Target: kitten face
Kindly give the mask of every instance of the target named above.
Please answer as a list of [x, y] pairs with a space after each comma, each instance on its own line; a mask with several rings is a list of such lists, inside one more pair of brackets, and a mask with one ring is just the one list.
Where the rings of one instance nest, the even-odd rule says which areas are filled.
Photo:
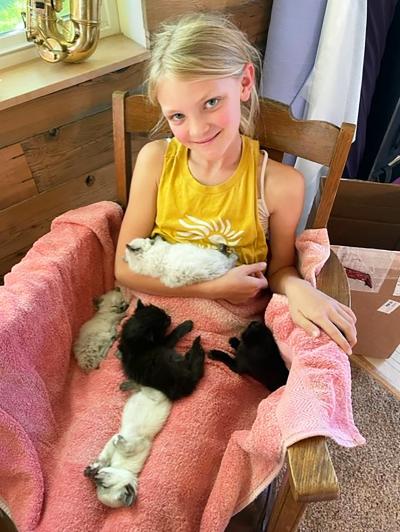
[[149, 345], [153, 345], [161, 343], [165, 336], [167, 330], [171, 323], [171, 318], [164, 310], [153, 305], [144, 305], [139, 298], [135, 312], [126, 322], [122, 332], [122, 338], [129, 342], [139, 342], [141, 346]]
[[97, 497], [102, 503], [110, 507], [115, 508], [125, 506], [130, 506], [136, 498], [137, 484], [137, 478], [127, 470], [113, 467], [104, 467], [95, 475], [94, 479], [97, 486]]
[[133, 239], [130, 243], [128, 243], [126, 247], [133, 253], [142, 252], [148, 251], [154, 243], [154, 240], [153, 240], [149, 238], [135, 238], [137, 239]]
[[118, 287], [95, 299], [95, 305], [99, 313], [106, 313], [111, 312], [120, 313], [125, 311], [128, 307], [128, 303], [124, 299], [122, 293]]
[[259, 321], [252, 321], [247, 328], [243, 331], [241, 339], [244, 344], [249, 347], [257, 345], [259, 346], [263, 339], [268, 335], [268, 331], [263, 323]]

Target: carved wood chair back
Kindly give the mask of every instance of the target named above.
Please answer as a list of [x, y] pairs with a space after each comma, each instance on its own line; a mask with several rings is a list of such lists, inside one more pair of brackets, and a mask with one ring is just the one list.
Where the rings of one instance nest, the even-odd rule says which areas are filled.
[[[271, 158], [280, 161], [285, 152], [325, 165], [329, 170], [312, 225], [313, 228], [326, 227], [336, 195], [353, 136], [355, 126], [344, 122], [341, 127], [322, 121], [298, 120], [293, 117], [289, 107], [281, 103], [268, 99], [261, 99], [256, 135], [261, 145], [267, 149]], [[114, 144], [118, 199], [122, 206], [126, 206], [132, 172], [132, 152], [130, 136], [135, 135], [147, 137], [159, 118], [159, 109], [149, 104], [145, 96], [141, 95], [128, 96], [126, 92], [116, 91], [113, 95]], [[169, 129], [164, 129], [161, 134], [169, 135]]]

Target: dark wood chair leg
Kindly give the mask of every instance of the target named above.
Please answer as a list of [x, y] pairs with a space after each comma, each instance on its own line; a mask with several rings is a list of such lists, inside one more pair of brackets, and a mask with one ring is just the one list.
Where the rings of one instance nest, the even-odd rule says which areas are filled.
[[306, 508], [307, 504], [303, 502], [299, 502], [294, 500], [290, 485], [288, 472], [286, 473], [279, 490], [274, 504], [272, 510], [265, 532], [292, 532], [296, 531]]

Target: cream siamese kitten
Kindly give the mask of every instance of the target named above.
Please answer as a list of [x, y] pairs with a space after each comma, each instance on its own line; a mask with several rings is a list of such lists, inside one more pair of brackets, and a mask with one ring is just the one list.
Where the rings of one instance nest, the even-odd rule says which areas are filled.
[[138, 477], [151, 450], [153, 440], [165, 423], [171, 410], [171, 402], [162, 392], [142, 385], [127, 401], [124, 408], [119, 432], [110, 438], [96, 460], [84, 470], [84, 474], [95, 482], [98, 499], [107, 506], [114, 508], [131, 505], [137, 497]]

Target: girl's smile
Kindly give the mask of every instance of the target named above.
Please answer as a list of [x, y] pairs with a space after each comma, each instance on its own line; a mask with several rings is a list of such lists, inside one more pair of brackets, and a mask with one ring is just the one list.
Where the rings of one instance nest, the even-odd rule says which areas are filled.
[[202, 145], [207, 145], [211, 143], [214, 139], [216, 139], [220, 132], [219, 132], [205, 140], [193, 141], [195, 144]]

